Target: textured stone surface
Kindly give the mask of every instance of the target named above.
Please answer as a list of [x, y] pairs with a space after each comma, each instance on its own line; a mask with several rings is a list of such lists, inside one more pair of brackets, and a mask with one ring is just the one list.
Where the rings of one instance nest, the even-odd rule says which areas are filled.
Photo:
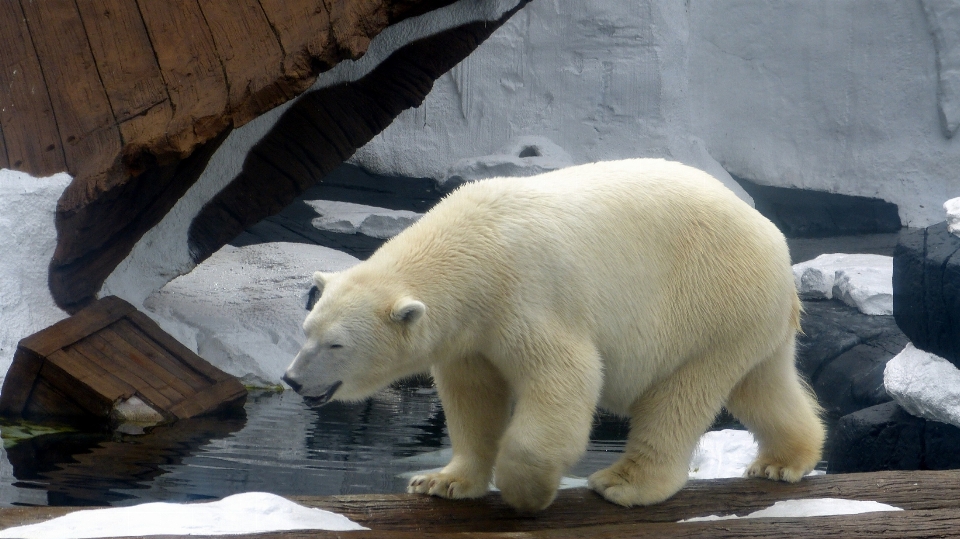
[[[765, 185], [853, 195], [895, 203], [903, 225], [921, 227], [943, 220], [939, 204], [953, 196], [960, 146], [944, 136], [938, 112], [940, 100], [936, 42], [921, 3], [896, 0], [791, 0], [771, 3], [758, 0], [679, 2], [653, 1], [586, 3], [574, 0], [532, 2], [465, 61], [439, 80], [421, 108], [405, 112], [391, 127], [356, 154], [356, 162], [380, 174], [440, 178], [456, 160], [491, 153], [518, 135], [545, 135], [569, 152], [575, 163], [634, 157], [666, 157], [705, 169], [724, 179], [729, 173]], [[960, 35], [955, 23], [942, 19], [948, 36]]]
[[897, 327], [892, 316], [868, 316], [835, 300], [821, 301], [805, 301], [801, 323], [804, 333], [798, 336], [797, 366], [814, 389], [822, 406], [831, 415], [840, 416], [890, 400], [883, 386], [883, 371], [887, 362], [904, 348], [907, 339]]
[[570, 166], [574, 163], [569, 154], [549, 139], [541, 136], [524, 136], [513, 141], [492, 155], [463, 159], [452, 165], [440, 182], [443, 189], [450, 190], [464, 183], [492, 177], [503, 176], [511, 177], [530, 176]]
[[858, 411], [840, 418], [831, 435], [827, 455], [828, 473], [848, 473], [889, 470], [951, 469], [960, 467], [960, 429], [954, 426], [918, 418], [906, 412], [895, 402], [889, 402]]
[[906, 348], [887, 363], [884, 373], [884, 386], [888, 394], [910, 413], [916, 416], [960, 427], [960, 369], [938, 356], [915, 348], [911, 343]]
[[937, 56], [936, 61], [938, 76], [938, 109], [940, 114], [941, 126], [945, 136], [949, 138], [955, 135], [960, 125], [960, 32], [956, 32], [960, 25], [960, 8], [955, 0], [921, 0], [933, 36]]
[[949, 233], [945, 222], [923, 229], [915, 230], [902, 234], [894, 255], [893, 287], [894, 291], [894, 315], [899, 326], [917, 347], [945, 358], [960, 367], [960, 253], [960, 237]]
[[57, 200], [72, 179], [64, 173], [46, 178], [35, 178], [23, 173], [0, 169], [0, 254], [0, 317], [0, 374], [5, 375], [10, 365], [19, 340], [41, 330], [66, 317], [67, 313], [57, 307], [48, 290], [46, 272], [56, 244], [54, 221]]
[[168, 332], [218, 368], [241, 378], [249, 385], [275, 386], [302, 344], [303, 337], [301, 325], [306, 314], [307, 295], [313, 283], [310, 277], [315, 271], [338, 271], [358, 262], [354, 257], [323, 247], [286, 243], [273, 243], [238, 248], [226, 246], [190, 273], [173, 280], [143, 303], [150, 315]]

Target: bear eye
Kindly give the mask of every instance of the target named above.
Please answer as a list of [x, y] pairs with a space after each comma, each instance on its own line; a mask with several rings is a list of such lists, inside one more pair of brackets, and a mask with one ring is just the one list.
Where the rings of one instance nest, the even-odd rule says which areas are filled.
[[327, 347], [330, 349], [339, 349], [343, 348], [343, 345], [339, 344], [331, 344]]

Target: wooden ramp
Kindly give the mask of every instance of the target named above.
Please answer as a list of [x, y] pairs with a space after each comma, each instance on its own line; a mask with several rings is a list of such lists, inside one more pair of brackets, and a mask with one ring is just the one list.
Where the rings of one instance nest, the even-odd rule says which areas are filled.
[[[581, 538], [614, 539], [678, 537], [689, 538], [796, 537], [802, 538], [843, 537], [929, 538], [960, 537], [960, 470], [943, 471], [891, 472], [819, 476], [791, 485], [756, 479], [733, 479], [691, 482], [675, 497], [654, 507], [625, 509], [608, 503], [586, 489], [562, 490], [553, 506], [535, 515], [518, 514], [503, 504], [496, 493], [477, 501], [459, 502], [406, 494], [317, 497], [292, 497], [299, 503], [340, 513], [372, 529], [368, 531], [342, 532], [293, 531], [231, 537], [294, 539], [306, 538], [387, 539], [431, 539], [445, 537], [488, 539], [577, 539]], [[880, 502], [900, 507], [905, 511], [826, 517], [724, 520], [711, 522], [677, 523], [680, 519], [709, 515], [746, 514], [772, 505], [775, 501], [806, 498], [836, 498]], [[38, 522], [79, 508], [0, 508], [0, 528]]]

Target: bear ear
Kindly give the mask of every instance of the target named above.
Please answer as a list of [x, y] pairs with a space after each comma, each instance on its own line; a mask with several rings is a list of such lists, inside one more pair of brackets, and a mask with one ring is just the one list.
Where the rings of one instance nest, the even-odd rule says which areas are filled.
[[325, 287], [331, 276], [332, 275], [322, 272], [318, 271], [313, 274], [313, 280], [316, 287], [318, 291], [318, 295], [322, 294]]
[[390, 316], [393, 321], [406, 324], [412, 324], [421, 318], [426, 313], [426, 308], [425, 304], [417, 300], [410, 298], [402, 298], [395, 303]]

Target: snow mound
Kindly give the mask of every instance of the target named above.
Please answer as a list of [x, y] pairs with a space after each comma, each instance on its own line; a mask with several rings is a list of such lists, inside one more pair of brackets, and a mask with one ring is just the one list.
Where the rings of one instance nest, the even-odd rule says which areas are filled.
[[893, 289], [892, 282], [893, 262], [892, 257], [880, 255], [835, 253], [821, 255], [812, 260], [795, 264], [793, 270], [796, 286], [801, 299], [827, 299], [836, 298], [868, 315], [893, 315]]
[[238, 377], [251, 386], [277, 386], [281, 376], [303, 344], [302, 326], [306, 314], [307, 297], [313, 284], [311, 277], [315, 271], [338, 271], [354, 265], [358, 260], [339, 251], [314, 245], [290, 243], [270, 243], [240, 247], [226, 246], [187, 274], [176, 278], [146, 300], [144, 306], [161, 327], [215, 366]]
[[359, 234], [380, 239], [389, 239], [396, 235], [419, 219], [423, 214], [404, 210], [394, 210], [344, 202], [322, 200], [304, 201], [320, 215], [310, 222], [317, 229], [332, 232], [348, 234]]
[[950, 232], [960, 237], [960, 196], [946, 201], [943, 206], [946, 212], [946, 217], [949, 232]]
[[10, 365], [18, 342], [23, 338], [39, 331], [68, 316], [65, 312], [58, 308], [52, 298], [48, 286], [48, 270], [56, 245], [57, 236], [54, 221], [56, 205], [63, 191], [72, 180], [65, 172], [45, 178], [36, 178], [24, 173], [0, 168], [0, 252], [4, 254], [0, 259], [0, 380], [4, 376]]
[[727, 429], [725, 430], [707, 432], [701, 437], [690, 464], [689, 473], [689, 479], [710, 479], [736, 477], [743, 477], [748, 467], [758, 455], [758, 446], [752, 435], [748, 431]]
[[865, 501], [828, 498], [820, 498], [816, 499], [788, 500], [775, 502], [773, 506], [753, 512], [742, 517], [736, 515], [722, 516], [712, 515], [681, 520], [678, 522], [696, 522], [750, 518], [784, 518], [850, 515], [874, 512], [895, 511], [902, 511], [903, 509], [874, 501]]
[[368, 529], [341, 515], [320, 509], [303, 507], [279, 496], [267, 493], [252, 492], [230, 496], [215, 502], [193, 504], [149, 503], [136, 506], [79, 511], [38, 524], [10, 528], [0, 531], [0, 538], [41, 539], [76, 539], [160, 535], [238, 535], [290, 530], [318, 530], [339, 531]]
[[909, 413], [915, 416], [960, 427], [960, 369], [945, 359], [917, 348], [912, 343], [908, 343], [904, 350], [888, 362], [884, 371], [884, 386], [888, 394]]

